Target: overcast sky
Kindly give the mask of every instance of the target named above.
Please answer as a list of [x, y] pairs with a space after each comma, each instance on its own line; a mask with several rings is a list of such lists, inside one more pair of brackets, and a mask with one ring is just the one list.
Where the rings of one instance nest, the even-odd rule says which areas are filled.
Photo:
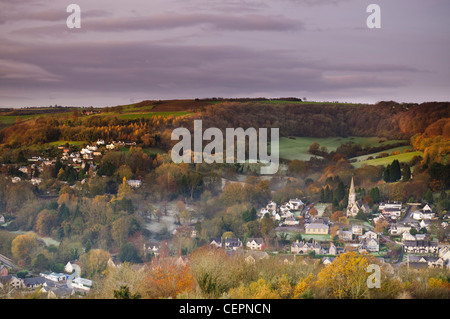
[[[450, 0], [194, 0], [0, 0], [0, 107], [43, 106], [53, 105], [100, 106], [126, 104], [147, 99], [169, 99], [219, 97], [305, 97], [309, 100], [374, 103], [383, 100], [403, 102], [450, 101]], [[369, 29], [366, 24], [367, 16], [366, 8], [371, 2], [381, 6], [381, 29]], [[81, 29], [68, 29], [66, 6], [76, 2], [81, 8]]]

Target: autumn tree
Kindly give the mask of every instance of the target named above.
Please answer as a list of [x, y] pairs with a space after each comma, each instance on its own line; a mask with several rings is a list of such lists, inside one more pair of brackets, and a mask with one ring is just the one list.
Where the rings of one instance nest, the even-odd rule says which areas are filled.
[[335, 211], [332, 215], [331, 217], [332, 221], [337, 222], [338, 222], [341, 217], [345, 216], [343, 212], [344, 211]]
[[374, 259], [371, 255], [360, 255], [354, 252], [346, 252], [348, 253], [340, 254], [332, 263], [318, 272], [316, 286], [325, 288], [331, 297], [341, 299], [347, 298], [356, 299], [367, 298], [369, 289], [367, 283], [368, 274], [367, 269], [368, 265], [376, 263]]
[[153, 269], [148, 272], [144, 278], [141, 285], [142, 297], [150, 299], [163, 298], [176, 298], [180, 293], [189, 292], [194, 288], [195, 283], [192, 274], [188, 265], [178, 265], [173, 262], [162, 262], [153, 266]]
[[11, 246], [11, 252], [14, 259], [18, 261], [19, 265], [25, 266], [30, 264], [33, 255], [38, 247], [38, 243], [35, 234], [24, 234], [18, 236], [12, 241]]
[[98, 274], [102, 274], [106, 270], [108, 261], [110, 259], [110, 255], [107, 251], [99, 249], [93, 249], [88, 252], [80, 256], [80, 261], [82, 264], [82, 270], [87, 276], [91, 278]]

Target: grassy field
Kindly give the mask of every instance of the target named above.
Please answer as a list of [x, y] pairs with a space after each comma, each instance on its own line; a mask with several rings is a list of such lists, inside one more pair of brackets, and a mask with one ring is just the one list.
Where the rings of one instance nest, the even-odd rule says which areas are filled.
[[396, 159], [400, 162], [408, 162], [415, 156], [422, 156], [423, 158], [424, 153], [417, 151], [413, 151], [415, 152], [402, 153], [397, 155], [376, 159], [368, 160], [352, 163], [352, 165], [356, 168], [363, 167], [361, 166], [367, 165], [371, 165], [375, 166], [380, 165], [385, 166], [392, 163], [392, 161]]
[[325, 138], [303, 137], [295, 137], [295, 139], [285, 137], [281, 137], [279, 142], [280, 152], [280, 159], [292, 160], [297, 159], [307, 161], [314, 155], [308, 153], [309, 148], [312, 143], [316, 142], [320, 144], [320, 146], [325, 146], [328, 151], [335, 151], [341, 144], [351, 142], [362, 145], [363, 147], [368, 146], [376, 146], [389, 145], [401, 142], [401, 140], [387, 140], [383, 138], [375, 137], [331, 137]]
[[356, 157], [352, 158], [352, 160], [363, 161], [369, 160], [367, 159], [372, 156], [374, 158], [382, 153], [386, 153], [391, 154], [391, 153], [399, 151], [400, 153], [404, 153], [406, 149], [407, 150], [412, 150], [412, 147], [410, 146], [400, 146], [402, 147], [398, 147], [379, 152], [361, 156]]

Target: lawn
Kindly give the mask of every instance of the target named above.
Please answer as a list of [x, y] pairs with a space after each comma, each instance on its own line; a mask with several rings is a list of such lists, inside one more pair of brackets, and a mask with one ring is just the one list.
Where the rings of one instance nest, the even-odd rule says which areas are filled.
[[293, 138], [281, 137], [279, 143], [280, 159], [293, 160], [295, 159], [307, 161], [316, 155], [313, 155], [308, 153], [310, 145], [315, 142], [319, 143], [321, 147], [325, 146], [328, 151], [334, 151], [342, 144], [350, 142], [362, 145], [363, 147], [368, 146], [378, 146], [396, 144], [394, 143], [404, 142], [400, 140], [387, 140], [383, 138], [375, 137], [329, 137], [325, 138], [303, 137], [297, 137]]

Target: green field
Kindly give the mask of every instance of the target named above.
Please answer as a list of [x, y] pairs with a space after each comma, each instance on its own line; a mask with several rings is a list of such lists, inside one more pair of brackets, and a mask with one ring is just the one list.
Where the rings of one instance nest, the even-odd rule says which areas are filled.
[[307, 161], [316, 155], [309, 154], [308, 151], [311, 144], [315, 142], [319, 143], [321, 147], [323, 146], [327, 147], [327, 151], [334, 151], [342, 144], [350, 142], [363, 145], [363, 147], [368, 146], [378, 146], [387, 145], [404, 142], [400, 140], [387, 140], [383, 138], [375, 137], [331, 137], [325, 138], [303, 137], [298, 137], [292, 138], [282, 137], [279, 142], [280, 158], [287, 160], [293, 160], [295, 159]]
[[[400, 162], [408, 162], [415, 156], [422, 156], [423, 158], [424, 153], [417, 151], [413, 151], [415, 152], [402, 153], [397, 155], [376, 159], [368, 160], [352, 163], [352, 165], [356, 168], [363, 167], [361, 166], [367, 165], [371, 165], [375, 166], [380, 165], [385, 166], [391, 164], [393, 160], [397, 159]], [[386, 152], [390, 153], [390, 149]]]

